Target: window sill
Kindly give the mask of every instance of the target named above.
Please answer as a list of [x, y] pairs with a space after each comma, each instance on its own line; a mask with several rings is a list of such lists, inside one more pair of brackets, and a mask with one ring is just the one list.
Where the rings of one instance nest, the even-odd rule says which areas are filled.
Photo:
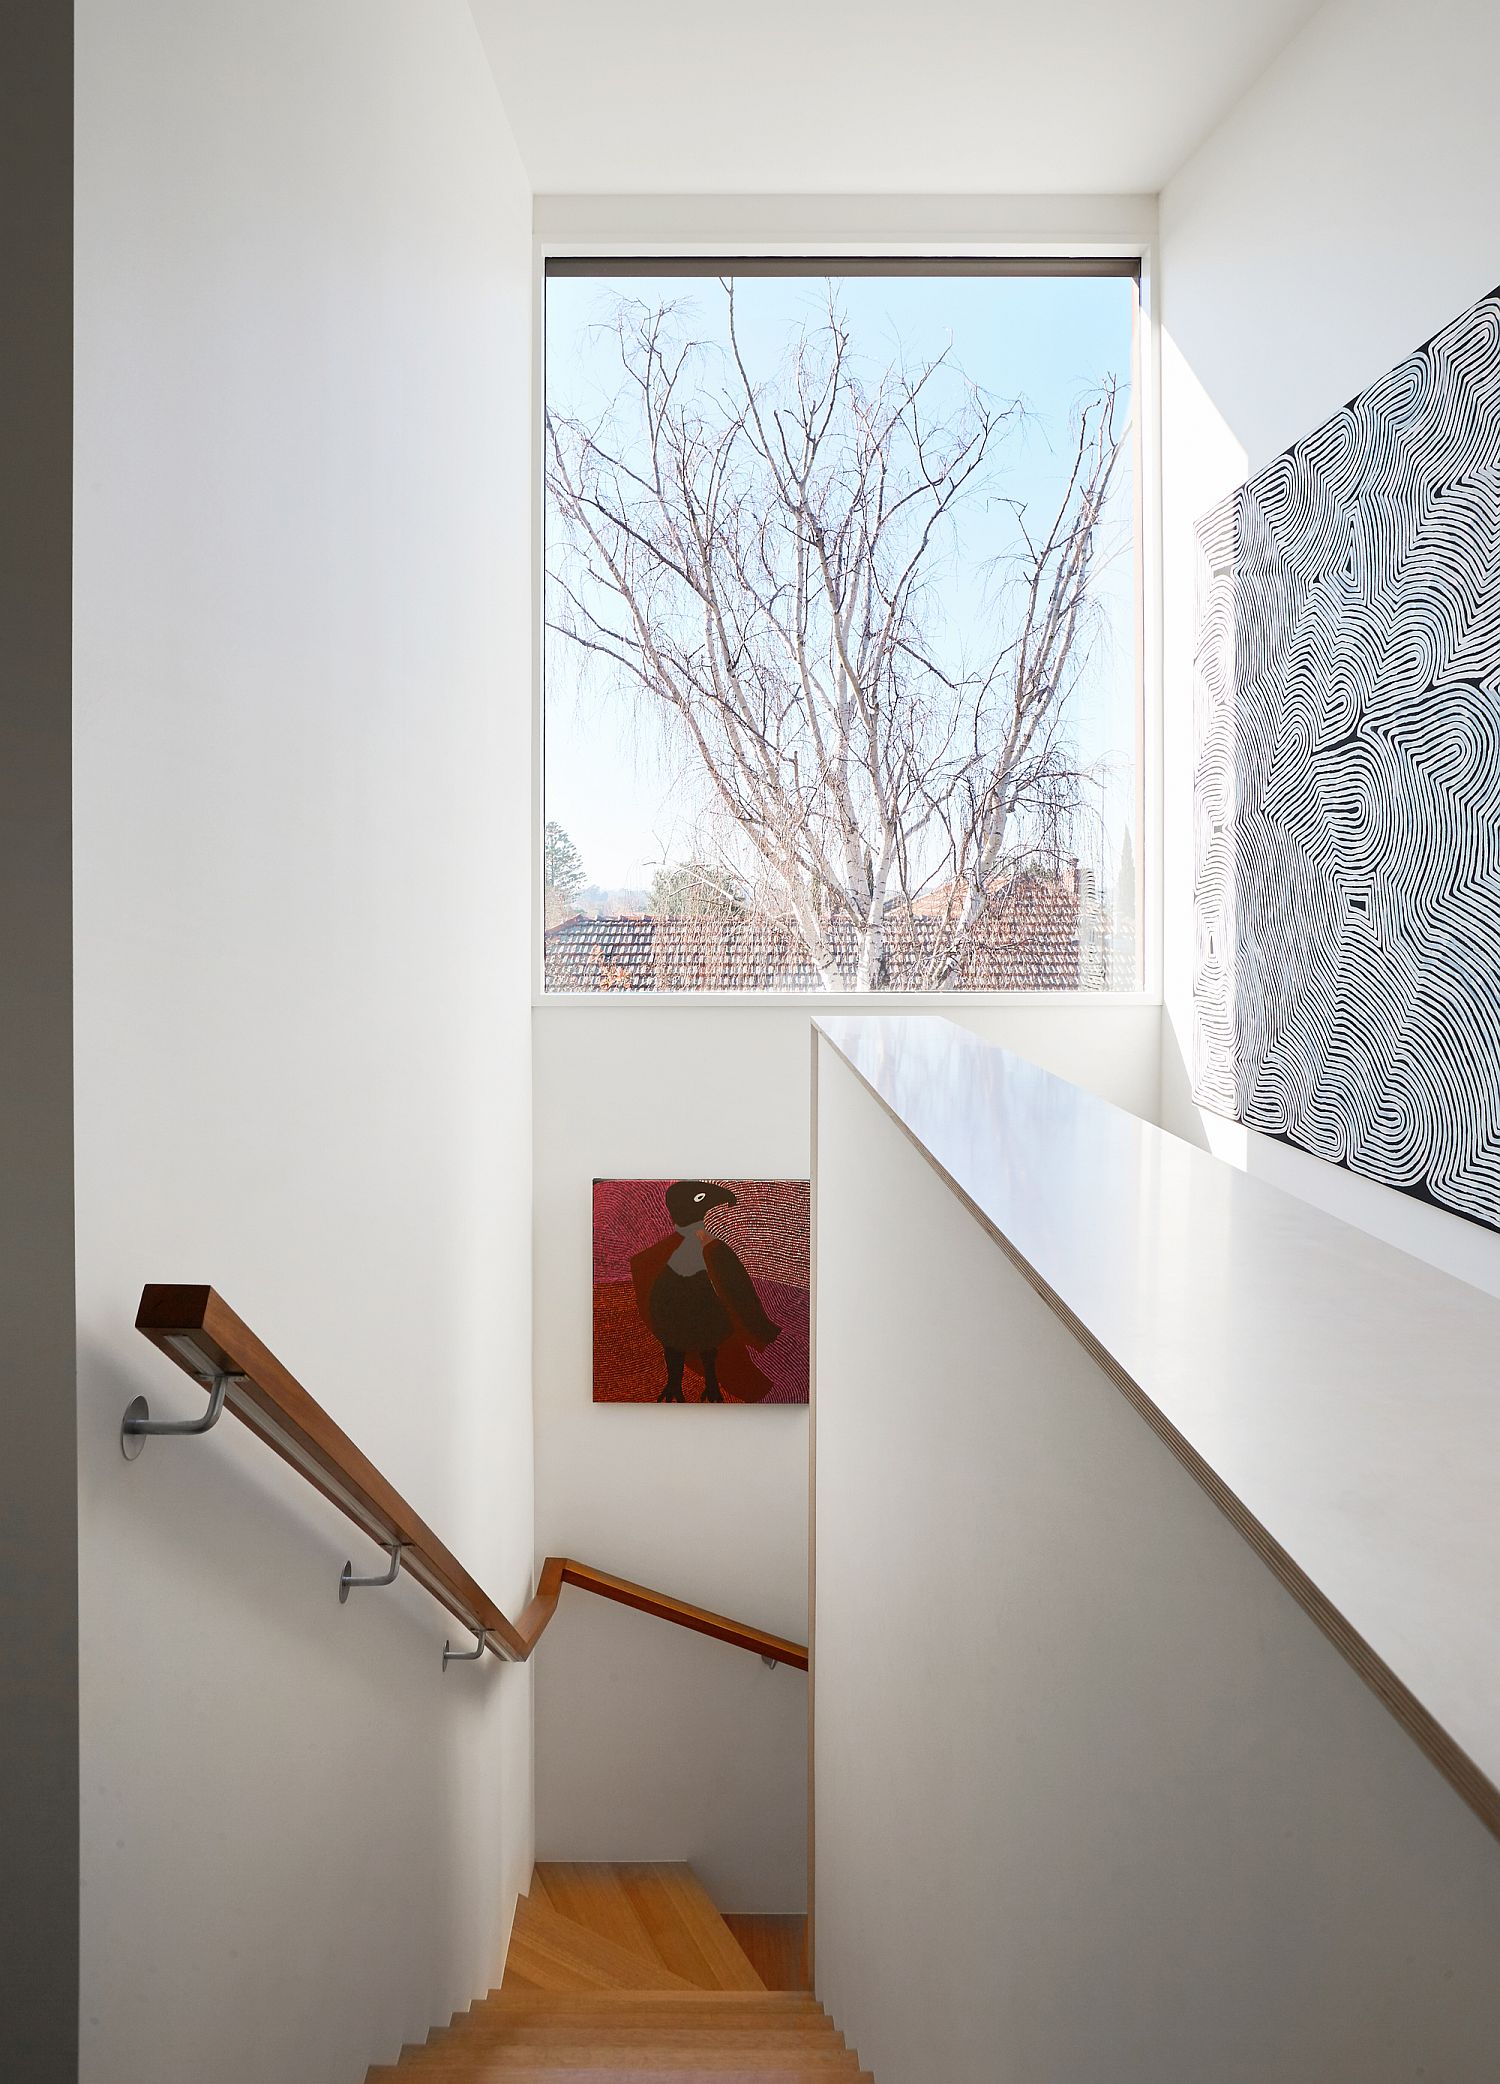
[[641, 1005], [704, 1006], [816, 1013], [830, 1010], [870, 1013], [939, 1013], [954, 1006], [998, 1008], [1162, 1008], [1163, 1000], [1160, 992], [1059, 991], [1055, 992], [917, 992], [851, 993], [720, 991], [622, 991], [532, 992], [533, 1011], [563, 1006], [597, 1007], [628, 1002]]

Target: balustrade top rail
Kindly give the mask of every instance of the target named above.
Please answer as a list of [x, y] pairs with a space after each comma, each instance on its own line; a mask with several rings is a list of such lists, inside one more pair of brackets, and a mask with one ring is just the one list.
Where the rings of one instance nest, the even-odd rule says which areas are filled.
[[1500, 1302], [940, 1017], [820, 1017], [816, 1028], [1488, 1827], [1500, 1828]]
[[[211, 1398], [201, 1419], [168, 1423], [169, 1430], [206, 1430], [221, 1408], [229, 1411], [368, 1536], [392, 1553], [393, 1569], [405, 1570], [488, 1649], [509, 1661], [527, 1660], [555, 1613], [565, 1583], [762, 1656], [765, 1661], [807, 1670], [807, 1647], [564, 1557], [546, 1558], [534, 1597], [513, 1622], [401, 1494], [216, 1292], [206, 1285], [152, 1284], [143, 1289], [136, 1327]], [[160, 1426], [138, 1398], [126, 1414], [121, 1440], [129, 1453]]]

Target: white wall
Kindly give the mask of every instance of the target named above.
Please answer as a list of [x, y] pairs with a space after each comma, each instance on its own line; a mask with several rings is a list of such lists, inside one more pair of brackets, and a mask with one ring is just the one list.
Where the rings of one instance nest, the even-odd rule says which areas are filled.
[[155, 1442], [130, 1466], [116, 1444], [121, 1407], [138, 1390], [163, 1414], [202, 1404], [130, 1327], [143, 1281], [212, 1281], [507, 1606], [528, 1594], [532, 1560], [528, 1315], [529, 203], [490, 71], [463, 0], [83, 0], [77, 20], [76, 833], [79, 1425], [84, 1930], [82, 2076], [92, 2084], [348, 2084], [493, 1982], [530, 1850], [530, 1674], [498, 1664], [439, 1670], [446, 1616], [411, 1583], [336, 1603], [349, 1526], [231, 1420], [203, 1442]]
[[1500, 154], [1496, 148], [1492, 85], [1500, 62], [1500, 15], [1489, 0], [1330, 0], [1165, 188], [1160, 205], [1166, 634], [1166, 989], [1169, 1017], [1164, 1027], [1163, 1121], [1313, 1201], [1490, 1291], [1500, 1294], [1500, 1236], [1201, 1114], [1191, 1104], [1191, 670], [1194, 520], [1226, 491], [1320, 421], [1500, 281]]
[[816, 1680], [816, 1975], [819, 1996], [879, 2083], [1212, 2084], [1488, 2084], [1500, 2022], [1500, 1846], [831, 1048], [823, 1046], [819, 1089]]
[[[603, 1001], [546, 1003], [534, 1013], [537, 1507], [538, 1553], [562, 1552], [803, 1641], [807, 1623], [807, 1424], [802, 1408], [663, 1409], [591, 1404], [590, 1183], [595, 1176], [808, 1176], [811, 1018], [806, 1007]], [[537, 1660], [538, 1844], [542, 1858], [690, 1858], [724, 1910], [798, 1911], [805, 1886], [805, 1683], [792, 1672], [765, 1673], [754, 1659], [570, 1592]], [[955, 1001], [943, 1009], [979, 1031], [1149, 1117], [1157, 1100], [1158, 1008], [1134, 1005], [1056, 1006]]]

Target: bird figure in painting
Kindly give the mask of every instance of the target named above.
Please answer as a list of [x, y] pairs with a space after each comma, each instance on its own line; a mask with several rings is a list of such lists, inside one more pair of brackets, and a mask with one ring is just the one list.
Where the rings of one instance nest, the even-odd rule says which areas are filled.
[[704, 1381], [702, 1401], [723, 1403], [726, 1393], [739, 1402], [761, 1402], [772, 1383], [755, 1364], [749, 1349], [762, 1350], [779, 1335], [780, 1327], [767, 1316], [745, 1264], [723, 1239], [704, 1235], [704, 1220], [712, 1208], [736, 1206], [738, 1197], [727, 1187], [699, 1180], [677, 1180], [667, 1187], [664, 1203], [674, 1230], [631, 1259], [631, 1272], [639, 1313], [663, 1348], [667, 1380], [657, 1402], [687, 1402], [683, 1387], [684, 1367], [692, 1357]]

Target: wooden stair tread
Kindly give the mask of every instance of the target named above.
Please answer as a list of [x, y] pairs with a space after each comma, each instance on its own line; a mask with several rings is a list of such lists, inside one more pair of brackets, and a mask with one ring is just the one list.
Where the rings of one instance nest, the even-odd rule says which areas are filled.
[[618, 1863], [593, 1865], [543, 1862], [536, 1867], [534, 1887], [556, 1911], [614, 1943], [655, 1961], [696, 1987], [761, 1991], [765, 1986], [690, 1867], [680, 1863]]
[[694, 1987], [615, 1990], [577, 1988], [550, 1992], [510, 1987], [507, 1983], [475, 2002], [503, 2009], [586, 2009], [655, 2011], [665, 2008], [691, 2011], [700, 2016], [721, 2016], [740, 2009], [760, 2014], [773, 2010], [804, 2011], [819, 2009], [809, 1990], [707, 1990]]
[[[673, 1864], [595, 1866], [543, 1863], [537, 1867], [531, 1895], [518, 1903], [502, 1984], [389, 2065], [370, 2068], [366, 2084], [413, 2077], [450, 2080], [453, 2084], [755, 2084], [873, 2084], [826, 2015], [806, 1988], [769, 1989], [689, 1867]], [[779, 1959], [775, 1974], [787, 1981], [800, 1920], [746, 1920], [747, 1934]]]
[[773, 1991], [810, 1991], [807, 1967], [807, 1919], [801, 1915], [737, 1915], [723, 1912], [724, 1922], [765, 1986]]
[[[449, 2072], [466, 2078], [469, 2084], [653, 2084], [667, 2074], [674, 2084], [785, 2084], [799, 2073], [767, 2069], [760, 2065], [708, 2069], [703, 2068], [663, 2070], [660, 2066], [617, 2065], [555, 2068], [534, 2065], [518, 2066], [501, 2063], [484, 2068]], [[367, 2074], [367, 2084], [395, 2084], [414, 2072], [405, 2064], [372, 2068]], [[844, 2084], [874, 2084], [870, 2073], [853, 2068], [840, 2073]], [[828, 2079], [829, 2070], [801, 2072], [807, 2077]], [[428, 2075], [442, 2075], [441, 2070], [432, 2070]]]
[[[816, 2042], [837, 2042], [834, 2030], [826, 2019], [775, 2024], [743, 2019], [732, 2023], [676, 2021], [622, 2024], [614, 2021], [546, 2021], [537, 2023], [481, 2022], [485, 2044], [498, 2049], [516, 2046], [608, 2043], [616, 2047], [667, 2045], [730, 2046], [765, 2045], [774, 2040], [778, 2046], [805, 2048]], [[461, 2033], [463, 2028], [452, 2028], [446, 2032]]]
[[687, 2044], [808, 2048], [827, 2040], [833, 2031], [825, 2019], [769, 2018], [701, 2021], [674, 2015], [664, 2019], [622, 2021], [596, 2018], [549, 2018], [534, 2022], [498, 2020], [491, 2016], [464, 2018], [428, 2039], [427, 2046], [474, 2046], [509, 2048], [515, 2046], [582, 2044], [628, 2047]]
[[614, 1865], [548, 1862], [537, 1864], [533, 1877], [533, 1896], [540, 1894], [557, 1912], [598, 1935], [654, 1961], [660, 1959], [632, 1899], [623, 1884], [620, 1872]]
[[479, 2033], [463, 2033], [461, 2029], [449, 2029], [412, 2053], [441, 2054], [462, 2062], [519, 2050], [562, 2050], [578, 2061], [587, 2050], [591, 2061], [608, 2054], [690, 2051], [708, 2056], [720, 2048], [740, 2054], [767, 2049], [778, 2062], [819, 2060], [844, 2053], [842, 2041], [825, 2020], [823, 2031], [773, 2031], [751, 2025], [719, 2027], [656, 2025], [642, 2027], [594, 2026], [550, 2026], [516, 2029], [489, 2027]]
[[862, 2075], [853, 2052], [841, 2051], [826, 2060], [778, 2061], [763, 2051], [664, 2051], [658, 2052], [571, 2052], [552, 2060], [529, 2053], [480, 2055], [471, 2061], [450, 2062], [428, 2055], [369, 2070], [366, 2084], [385, 2084], [386, 2079], [412, 2077], [463, 2079], [469, 2084], [493, 2084], [522, 2077], [551, 2079], [551, 2084], [578, 2077], [623, 2084], [623, 2080], [666, 2078], [680, 2084], [691, 2078], [704, 2078], [722, 2084], [729, 2078], [755, 2078], [762, 2084], [785, 2084], [798, 2079], [821, 2080], [821, 2084], [845, 2084]]
[[625, 1889], [664, 1964], [689, 1981], [704, 1987], [762, 1992], [766, 1987], [691, 1868], [684, 1864], [631, 1866], [617, 1869]]
[[757, 2069], [776, 2076], [845, 2078], [858, 2067], [853, 2052], [834, 2046], [776, 2050], [764, 2042], [725, 2050], [698, 2042], [676, 2049], [658, 2042], [638, 2049], [570, 2043], [551, 2048], [544, 2045], [513, 2050], [476, 2047], [462, 2054], [443, 2050], [419, 2050], [403, 2056], [401, 2066], [409, 2076], [477, 2077], [503, 2073], [516, 2068], [648, 2068], [667, 2075], [686, 2070]]
[[[711, 2028], [751, 2020], [767, 2025], [802, 2026], [823, 2016], [807, 1992], [764, 1992], [760, 1997], [738, 1992], [583, 1988], [548, 1990], [507, 1983], [504, 1988], [454, 2016], [454, 2021], [486, 2019], [495, 2022], [511, 2020], [524, 2024], [601, 2020], [627, 2025], [681, 2020]], [[720, 2002], [694, 2003], [693, 1999], [716, 1999]], [[768, 2006], [763, 1998], [778, 2000]]]
[[464, 2035], [485, 2034], [505, 2043], [537, 2035], [589, 2037], [606, 2034], [617, 2036], [677, 2034], [714, 2037], [749, 2032], [765, 2037], [802, 2037], [824, 2031], [828, 2023], [820, 2011], [771, 2010], [705, 2014], [675, 2009], [647, 2013], [549, 2012], [535, 2015], [520, 2009], [501, 2010], [484, 2005], [457, 2016], [443, 2032]]
[[518, 1905], [506, 1967], [504, 1989], [514, 1982], [544, 1989], [591, 1987], [603, 1989], [688, 1989], [693, 1987], [670, 1971], [658, 1960], [618, 1945], [555, 1911], [546, 1901], [526, 1897]]

